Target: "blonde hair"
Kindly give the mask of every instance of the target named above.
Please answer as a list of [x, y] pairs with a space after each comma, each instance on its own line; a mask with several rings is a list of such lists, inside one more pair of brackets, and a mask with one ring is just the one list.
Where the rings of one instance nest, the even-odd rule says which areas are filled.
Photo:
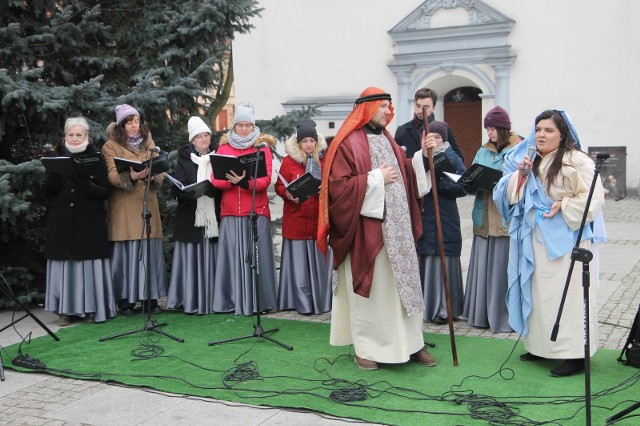
[[79, 126], [83, 128], [88, 134], [89, 130], [89, 125], [86, 119], [85, 118], [80, 116], [81, 117], [72, 117], [68, 118], [65, 122], [64, 129], [65, 134], [71, 127], [75, 126]]

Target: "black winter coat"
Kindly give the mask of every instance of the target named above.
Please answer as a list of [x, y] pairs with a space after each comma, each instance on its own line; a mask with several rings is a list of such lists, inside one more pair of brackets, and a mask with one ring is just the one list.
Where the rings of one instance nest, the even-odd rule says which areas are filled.
[[[80, 260], [101, 259], [110, 257], [110, 247], [108, 239], [106, 212], [104, 201], [110, 197], [110, 188], [105, 178], [99, 181], [76, 175], [68, 179], [57, 173], [47, 173], [41, 187], [42, 193], [47, 199], [48, 204], [47, 213], [47, 225], [45, 247], [45, 255], [47, 259], [56, 260]], [[74, 157], [80, 155], [97, 152], [93, 145], [89, 144], [86, 150], [79, 154], [71, 154], [60, 144], [51, 156]]]
[[[174, 187], [173, 193], [178, 201], [176, 212], [173, 237], [175, 241], [194, 243], [201, 243], [203, 238], [204, 227], [194, 227], [195, 217], [195, 213], [197, 206], [197, 199], [194, 199], [189, 196], [182, 193]], [[198, 167], [190, 158], [191, 153], [199, 155], [191, 143], [190, 143], [180, 147], [178, 151], [178, 157], [174, 177], [184, 185], [188, 185], [197, 182], [197, 173]], [[214, 188], [205, 195], [213, 199], [216, 216], [219, 224], [220, 213], [221, 191]]]
[[[421, 137], [424, 130], [424, 125], [422, 125], [417, 129], [414, 120], [412, 120], [403, 124], [397, 128], [394, 138], [398, 144], [405, 147], [408, 158], [412, 158], [415, 153], [421, 151]], [[447, 140], [455, 152], [464, 163], [464, 158], [451, 128], [449, 126], [448, 131]], [[433, 112], [428, 118], [428, 122], [431, 123], [435, 118]]]
[[[460, 256], [462, 243], [460, 219], [456, 198], [467, 195], [462, 186], [443, 175], [437, 183], [438, 202], [439, 206], [443, 237], [443, 243], [446, 256]], [[417, 243], [417, 252], [422, 255], [440, 255], [435, 216], [435, 208], [432, 193], [428, 192], [423, 199], [422, 216], [423, 233]], [[465, 167], [460, 157], [449, 147], [444, 153], [454, 166], [458, 175], [464, 173]], [[428, 160], [424, 158], [426, 170], [428, 174]], [[417, 155], [422, 155], [419, 151]]]

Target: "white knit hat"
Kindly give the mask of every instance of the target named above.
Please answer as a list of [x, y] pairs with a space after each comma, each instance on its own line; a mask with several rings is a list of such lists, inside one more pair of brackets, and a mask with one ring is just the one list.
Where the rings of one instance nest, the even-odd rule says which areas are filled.
[[188, 125], [189, 141], [193, 141], [194, 137], [202, 133], [212, 133], [211, 129], [210, 129], [200, 117], [194, 116], [188, 120]]
[[240, 104], [236, 108], [232, 122], [232, 127], [234, 126], [239, 122], [249, 122], [255, 125], [255, 119], [253, 113], [253, 108], [247, 105]]

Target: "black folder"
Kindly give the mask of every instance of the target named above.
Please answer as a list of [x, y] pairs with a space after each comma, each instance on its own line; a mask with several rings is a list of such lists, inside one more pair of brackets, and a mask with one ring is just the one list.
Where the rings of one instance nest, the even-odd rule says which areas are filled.
[[77, 175], [82, 177], [95, 179], [101, 181], [106, 180], [107, 175], [107, 171], [103, 156], [99, 153], [91, 153], [89, 154], [83, 154], [72, 157], [42, 157], [41, 161], [47, 172], [56, 172], [67, 178]]
[[467, 189], [474, 190], [493, 191], [493, 189], [503, 175], [502, 171], [475, 163], [468, 169], [467, 169], [463, 175], [458, 175], [450, 173], [446, 173], [444, 174]]
[[[116, 157], [114, 160], [118, 173], [129, 172], [131, 166], [135, 172], [140, 172], [149, 166], [150, 160], [142, 162]], [[169, 161], [168, 154], [164, 153], [153, 158], [152, 170], [151, 171], [151, 176], [154, 176], [169, 170]]]
[[179, 191], [184, 194], [188, 194], [195, 199], [200, 197], [206, 194], [214, 188], [211, 182], [207, 179], [188, 185], [184, 185], [179, 181], [172, 176], [165, 172], [167, 179], [177, 187]]
[[258, 169], [257, 178], [259, 178], [267, 176], [267, 171], [265, 155], [264, 151], [260, 151], [258, 156], [254, 153], [247, 154], [236, 157], [227, 155], [215, 154], [209, 154], [212, 168], [215, 179], [222, 180], [227, 180], [226, 175], [233, 171], [238, 175], [242, 175], [243, 171], [246, 171], [246, 178], [253, 179], [253, 167], [257, 157], [258, 165]]
[[[433, 160], [436, 177], [439, 180], [444, 172], [455, 174], [456, 170], [454, 166], [450, 161], [444, 151], [434, 155]], [[427, 158], [424, 158], [425, 169], [428, 171], [429, 169], [429, 163]]]
[[307, 172], [290, 183], [287, 182], [280, 176], [287, 190], [294, 198], [298, 198], [300, 203], [305, 201], [315, 195], [319, 193], [320, 189], [321, 181], [316, 179], [308, 172]]

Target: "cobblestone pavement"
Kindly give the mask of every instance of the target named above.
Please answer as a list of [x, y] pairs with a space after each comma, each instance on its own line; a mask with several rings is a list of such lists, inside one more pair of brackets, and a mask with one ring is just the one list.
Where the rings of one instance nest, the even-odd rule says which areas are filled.
[[[0, 425], [141, 425], [212, 424], [213, 420], [219, 425], [281, 425], [285, 424], [334, 425], [357, 422], [311, 413], [303, 413], [278, 409], [268, 409], [205, 399], [164, 394], [88, 381], [67, 379], [38, 374], [27, 374], [5, 371], [7, 379], [0, 383]], [[640, 228], [640, 200], [634, 196], [619, 201], [606, 203], [605, 215], [609, 240], [601, 247], [598, 298], [600, 331], [599, 347], [617, 350], [621, 349], [627, 338], [634, 317], [640, 306]], [[460, 214], [463, 219], [463, 271], [467, 270], [472, 234], [470, 219], [472, 198], [459, 199]], [[454, 326], [456, 335], [517, 339], [514, 333], [493, 334], [487, 330], [470, 327], [463, 321], [455, 321]], [[330, 322], [330, 314], [314, 316], [302, 316], [292, 312], [276, 312], [266, 317], [325, 322]], [[34, 336], [45, 334], [39, 326], [28, 318], [16, 325], [22, 335], [32, 330]], [[57, 330], [56, 316], [39, 309], [35, 314], [53, 330]], [[4, 346], [20, 341], [11, 328], [0, 333], [0, 345]], [[447, 334], [449, 327], [425, 323], [424, 332]], [[0, 327], [10, 322], [11, 312], [0, 312]], [[279, 204], [275, 198], [272, 205], [274, 219], [282, 213]], [[279, 242], [280, 236], [274, 235], [275, 242]], [[5, 353], [4, 362], [9, 363]]]

